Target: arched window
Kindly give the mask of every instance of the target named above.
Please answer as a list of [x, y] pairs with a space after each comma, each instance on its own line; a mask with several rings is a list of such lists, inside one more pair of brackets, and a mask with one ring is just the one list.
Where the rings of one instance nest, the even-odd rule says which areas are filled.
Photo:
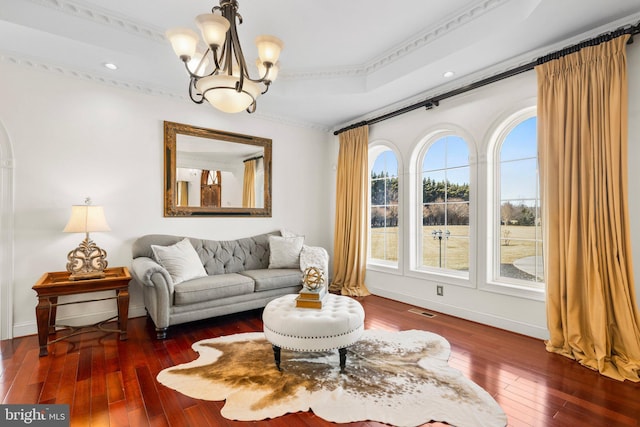
[[394, 152], [389, 147], [382, 145], [370, 147], [369, 153], [370, 173], [370, 215], [369, 238], [369, 263], [391, 266], [397, 266], [399, 254], [399, 195], [398, 161]]
[[524, 118], [520, 117], [505, 134], [502, 140], [498, 140], [496, 173], [499, 207], [495, 209], [496, 237], [494, 241], [498, 242], [496, 261], [494, 265], [494, 280], [543, 290], [543, 272], [542, 253], [543, 245], [541, 229], [539, 184], [537, 154], [536, 116]]
[[455, 135], [440, 136], [429, 145], [421, 161], [421, 182], [418, 200], [421, 200], [421, 215], [417, 216], [420, 223], [418, 228], [421, 232], [421, 248], [418, 265], [420, 268], [446, 270], [450, 273], [467, 276], [470, 268], [469, 246], [470, 238], [470, 178], [469, 147], [464, 139]]

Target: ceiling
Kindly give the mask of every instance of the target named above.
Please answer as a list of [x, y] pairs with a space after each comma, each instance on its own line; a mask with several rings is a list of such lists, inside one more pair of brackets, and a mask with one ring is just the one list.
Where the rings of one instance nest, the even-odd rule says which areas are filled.
[[[273, 34], [286, 43], [280, 59], [280, 75], [267, 94], [258, 99], [257, 115], [323, 129], [334, 129], [358, 119], [450, 90], [532, 60], [545, 54], [625, 24], [636, 24], [640, 19], [640, 0], [396, 0], [237, 0], [244, 23], [238, 27], [242, 46], [249, 64], [258, 56], [252, 39], [261, 34]], [[196, 15], [209, 12], [217, 0], [0, 0], [0, 56], [3, 60], [148, 93], [152, 96], [169, 96], [187, 99], [188, 79], [181, 62], [175, 56], [163, 33], [166, 29], [178, 26], [196, 27], [193, 20]], [[120, 67], [113, 72], [102, 65], [108, 61]], [[447, 79], [442, 74], [453, 70], [454, 76]], [[215, 114], [224, 114], [204, 104]]]

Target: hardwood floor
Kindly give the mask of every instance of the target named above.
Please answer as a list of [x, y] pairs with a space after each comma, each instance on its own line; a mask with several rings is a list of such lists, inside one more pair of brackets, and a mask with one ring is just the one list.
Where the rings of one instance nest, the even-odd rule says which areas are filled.
[[[23, 337], [0, 342], [0, 403], [15, 403], [70, 404], [71, 426], [244, 426], [335, 426], [309, 413], [290, 414], [273, 420], [245, 423], [226, 420], [220, 414], [221, 402], [210, 402], [189, 398], [157, 383], [154, 377], [164, 368], [195, 359], [197, 355], [189, 346], [198, 340], [223, 335], [262, 330], [261, 309], [248, 312], [170, 328], [168, 340], [156, 341], [152, 323], [145, 318], [129, 319], [129, 341], [119, 342], [116, 334], [92, 332], [61, 341], [49, 347], [50, 356], [40, 358], [36, 336]], [[440, 314], [432, 318], [409, 312], [412, 306], [375, 296], [360, 298], [366, 312], [365, 328], [391, 330], [423, 329], [442, 335], [452, 344], [450, 364], [492, 394], [508, 415], [509, 426], [588, 426], [640, 426], [640, 384], [610, 380], [566, 358], [546, 352], [542, 341]], [[382, 426], [372, 421], [348, 424], [354, 427]]]

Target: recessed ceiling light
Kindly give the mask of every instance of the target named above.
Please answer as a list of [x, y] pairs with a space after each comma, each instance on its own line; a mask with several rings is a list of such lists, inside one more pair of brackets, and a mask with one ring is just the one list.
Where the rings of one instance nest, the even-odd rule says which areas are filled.
[[448, 78], [450, 78], [454, 76], [456, 74], [452, 71], [448, 71], [443, 74], [443, 77]]
[[108, 62], [103, 64], [104, 66], [105, 67], [111, 70], [115, 70], [119, 68], [118, 67], [117, 65], [113, 63]]

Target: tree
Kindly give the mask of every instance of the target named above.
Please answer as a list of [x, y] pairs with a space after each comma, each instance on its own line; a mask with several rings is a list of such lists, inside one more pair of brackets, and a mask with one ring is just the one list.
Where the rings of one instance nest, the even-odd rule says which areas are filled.
[[509, 202], [503, 202], [501, 206], [501, 220], [502, 224], [507, 225], [509, 225], [516, 215], [516, 209], [514, 205]]
[[374, 228], [388, 226], [398, 226], [398, 178], [389, 176], [387, 172], [381, 172], [378, 174], [372, 172], [371, 177], [371, 190], [370, 198], [372, 207], [371, 212], [371, 227]]

